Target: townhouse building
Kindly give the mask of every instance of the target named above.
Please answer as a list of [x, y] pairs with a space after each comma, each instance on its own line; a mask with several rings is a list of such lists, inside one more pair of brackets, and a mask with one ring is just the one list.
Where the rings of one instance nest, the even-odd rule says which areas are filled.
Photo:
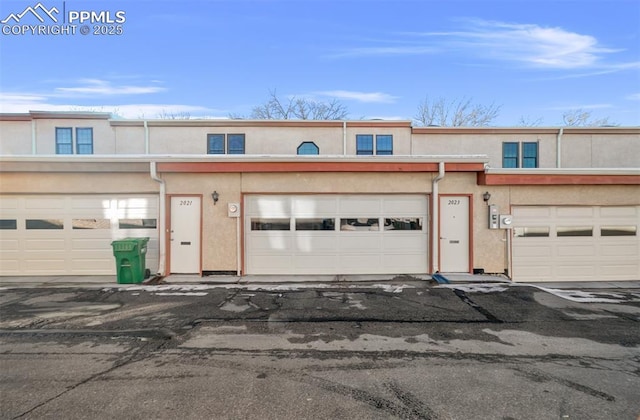
[[156, 273], [205, 275], [221, 273], [286, 275], [309, 274], [382, 274], [389, 275], [464, 272], [502, 273], [515, 281], [640, 280], [640, 127], [543, 127], [483, 128], [413, 127], [410, 121], [125, 120], [103, 113], [32, 112], [0, 115], [0, 275], [115, 275], [111, 241], [126, 237], [150, 237], [146, 265]]

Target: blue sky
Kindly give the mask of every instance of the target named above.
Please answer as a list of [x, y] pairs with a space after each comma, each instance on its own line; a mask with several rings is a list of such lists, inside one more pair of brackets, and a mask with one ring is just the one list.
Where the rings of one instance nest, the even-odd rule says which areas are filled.
[[[516, 126], [522, 118], [547, 126], [561, 125], [563, 112], [580, 108], [620, 125], [640, 125], [640, 0], [436, 1], [292, 0], [144, 1], [40, 0], [44, 10], [56, 9], [59, 22], [73, 11], [109, 12], [111, 21], [120, 10], [125, 16], [120, 35], [81, 35], [78, 22], [75, 35], [15, 34], [13, 26], [40, 24], [32, 14], [8, 20], [0, 35], [0, 112], [25, 112], [29, 110], [79, 110], [114, 111], [127, 118], [155, 118], [162, 113], [187, 113], [194, 117], [217, 118], [250, 114], [252, 107], [266, 101], [271, 89], [282, 97], [295, 96], [318, 100], [338, 99], [348, 108], [350, 118], [412, 119], [424, 97], [454, 99], [471, 98], [474, 103], [501, 106], [495, 126]], [[38, 1], [1, 0], [0, 21], [37, 5]], [[115, 30], [110, 23], [88, 23], [89, 30]], [[40, 12], [47, 25], [55, 24]]]

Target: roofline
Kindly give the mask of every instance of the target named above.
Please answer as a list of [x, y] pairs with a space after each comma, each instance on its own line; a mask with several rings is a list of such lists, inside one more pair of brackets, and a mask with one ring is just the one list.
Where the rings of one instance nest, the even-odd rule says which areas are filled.
[[536, 175], [540, 176], [551, 175], [640, 175], [640, 168], [546, 168], [524, 169], [485, 168], [485, 173], [488, 175], [516, 175], [520, 176], [525, 175]]
[[107, 163], [114, 162], [121, 163], [130, 162], [134, 163], [145, 162], [310, 162], [314, 163], [325, 162], [373, 163], [385, 162], [390, 163], [437, 163], [441, 162], [460, 163], [466, 163], [470, 162], [486, 164], [488, 160], [487, 155], [398, 155], [386, 156], [320, 155], [218, 155], [203, 154], [205, 155], [9, 155], [0, 156], [0, 162], [62, 162], [66, 163], [83, 162]]
[[67, 111], [30, 111], [27, 113], [0, 113], [0, 121], [25, 121], [37, 119], [85, 119], [108, 120], [112, 118], [112, 114], [107, 112], [89, 112]]
[[568, 127], [558, 126], [556, 127], [412, 127], [412, 134], [509, 134], [522, 134], [526, 133], [535, 134], [551, 134], [556, 135], [562, 130], [563, 134], [590, 134], [594, 133], [605, 134], [609, 133], [624, 134], [640, 134], [640, 126], [636, 126], [596, 127]]

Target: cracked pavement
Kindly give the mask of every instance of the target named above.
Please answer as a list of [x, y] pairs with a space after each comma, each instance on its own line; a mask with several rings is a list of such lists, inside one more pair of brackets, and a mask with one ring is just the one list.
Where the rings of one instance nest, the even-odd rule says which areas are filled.
[[81, 288], [0, 288], [0, 419], [68, 418], [156, 418], [372, 419], [379, 418], [425, 419], [636, 418], [640, 413], [640, 289], [578, 291], [556, 291], [539, 287], [506, 284], [439, 285], [417, 282], [383, 284], [225, 285], [197, 285], [117, 286], [99, 289]]

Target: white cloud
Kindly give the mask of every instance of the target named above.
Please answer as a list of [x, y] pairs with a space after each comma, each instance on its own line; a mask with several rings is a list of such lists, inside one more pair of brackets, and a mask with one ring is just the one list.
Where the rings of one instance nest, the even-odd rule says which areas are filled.
[[128, 85], [114, 86], [108, 81], [97, 79], [82, 79], [77, 82], [79, 82], [79, 86], [69, 87], [61, 87], [55, 88], [56, 94], [65, 97], [81, 95], [79, 96], [92, 95], [90, 96], [100, 95], [107, 96], [120, 95], [135, 95], [157, 93], [167, 90], [165, 88], [158, 86], [142, 86]]
[[604, 109], [613, 108], [613, 104], [572, 104], [574, 105], [559, 106], [546, 108], [549, 110], [557, 111], [578, 110], [587, 110]]
[[329, 91], [325, 91], [315, 92], [316, 95], [327, 96], [343, 100], [350, 100], [367, 103], [393, 103], [396, 101], [397, 97], [381, 92], [364, 92], [341, 90], [333, 90]]
[[636, 94], [631, 94], [625, 97], [625, 99], [635, 101], [640, 101], [640, 93], [634, 93]]
[[[560, 27], [547, 27], [535, 24], [509, 23], [476, 19], [460, 20], [463, 29], [459, 30], [437, 32], [405, 33], [395, 34], [393, 39], [380, 40], [378, 45], [354, 47], [335, 54], [334, 58], [369, 55], [378, 56], [455, 53], [478, 57], [484, 60], [492, 60], [514, 62], [531, 68], [570, 70], [597, 70], [596, 74], [616, 72], [640, 67], [640, 62], [618, 63], [607, 63], [605, 57], [623, 50], [603, 47], [595, 36], [570, 31]], [[388, 42], [393, 42], [394, 46], [388, 46]]]

